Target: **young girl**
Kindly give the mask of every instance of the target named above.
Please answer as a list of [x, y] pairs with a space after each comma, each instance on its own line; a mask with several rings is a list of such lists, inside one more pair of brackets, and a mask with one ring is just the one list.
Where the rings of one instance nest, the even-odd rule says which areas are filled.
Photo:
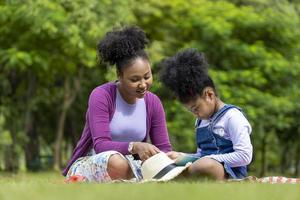
[[[163, 70], [161, 76], [162, 81], [168, 88], [174, 92], [179, 101], [183, 103], [197, 118], [196, 123], [196, 134], [197, 152], [194, 156], [200, 157], [188, 169], [189, 174], [210, 176], [218, 180], [222, 180], [228, 178], [234, 179], [247, 177], [247, 165], [251, 162], [253, 150], [250, 139], [251, 127], [248, 121], [239, 108], [233, 105], [226, 104], [220, 100], [217, 94], [215, 86], [207, 71], [207, 64], [204, 55], [193, 49], [187, 49], [162, 62]], [[173, 151], [168, 153], [169, 157], [176, 160], [182, 153]]]
[[[118, 80], [113, 82], [106, 83], [95, 88], [91, 93], [88, 104], [85, 127], [69, 162], [63, 173], [68, 178], [76, 176], [84, 177], [87, 181], [102, 182], [109, 182], [113, 180], [135, 178], [139, 181], [142, 177], [140, 172], [141, 160], [134, 160], [132, 155], [138, 155], [142, 161], [161, 151], [167, 152], [171, 150], [169, 139], [166, 126], [165, 115], [162, 105], [158, 97], [149, 91], [152, 81], [152, 73], [149, 59], [144, 49], [148, 42], [145, 33], [140, 28], [133, 26], [120, 28], [107, 33], [98, 46], [98, 52], [102, 60], [116, 66]], [[149, 138], [152, 144], [148, 143]]]

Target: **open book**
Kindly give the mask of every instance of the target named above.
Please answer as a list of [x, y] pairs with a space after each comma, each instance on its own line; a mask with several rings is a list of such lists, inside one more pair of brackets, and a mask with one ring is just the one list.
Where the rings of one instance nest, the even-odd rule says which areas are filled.
[[187, 154], [183, 154], [185, 155], [181, 155], [175, 160], [175, 164], [179, 166], [185, 166], [188, 162], [192, 162], [192, 163], [200, 158], [200, 157], [195, 156]]

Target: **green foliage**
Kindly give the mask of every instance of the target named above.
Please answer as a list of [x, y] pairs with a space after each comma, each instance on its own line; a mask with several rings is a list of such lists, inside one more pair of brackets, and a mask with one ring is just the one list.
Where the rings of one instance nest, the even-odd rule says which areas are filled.
[[[154, 76], [154, 83], [151, 90], [161, 98], [165, 109], [171, 141], [175, 150], [191, 152], [195, 150], [194, 133], [194, 118], [172, 95], [158, 80], [159, 67], [157, 63], [181, 49], [191, 47], [196, 48], [205, 53], [210, 64], [210, 73], [216, 84], [221, 99], [228, 103], [240, 106], [246, 114], [253, 127], [252, 141], [255, 149], [254, 163], [250, 168], [256, 173], [265, 168], [275, 172], [279, 171], [278, 165], [282, 165], [282, 149], [287, 149], [292, 158], [288, 165], [296, 171], [300, 146], [300, 129], [297, 121], [300, 116], [300, 78], [300, 31], [299, 20], [300, 6], [299, 1], [275, 0], [169, 0], [161, 1], [153, 0], [143, 1], [121, 0], [94, 0], [88, 1], [72, 0], [29, 0], [25, 1], [16, 0], [12, 1], [0, 1], [0, 109], [0, 148], [11, 144], [21, 154], [24, 146], [33, 139], [28, 132], [28, 119], [34, 119], [34, 125], [43, 156], [50, 156], [66, 91], [64, 86], [69, 83], [71, 94], [77, 94], [66, 117], [63, 156], [66, 160], [82, 131], [89, 93], [96, 86], [104, 82], [116, 79], [115, 69], [98, 63], [96, 52], [97, 43], [109, 29], [115, 26], [126, 24], [137, 24], [145, 30], [151, 41], [148, 51], [151, 59]], [[267, 164], [262, 163], [264, 155], [268, 160]]]
[[[47, 141], [45, 149], [49, 148], [54, 142], [59, 113], [61, 112], [66, 90], [64, 86], [66, 82], [70, 82], [71, 95], [77, 94], [76, 104], [86, 105], [88, 94], [92, 88], [105, 81], [106, 68], [97, 65], [96, 46], [99, 39], [114, 26], [130, 22], [133, 18], [130, 12], [130, 2], [98, 0], [88, 1], [55, 1], [41, 0], [35, 1], [29, 0], [25, 2], [16, 0], [17, 1], [7, 1], [0, 5], [0, 74], [1, 80], [0, 84], [1, 92], [1, 105], [8, 111], [2, 114], [6, 120], [3, 126], [12, 135], [22, 134], [24, 138], [20, 140], [16, 138], [14, 149], [28, 145], [30, 141]], [[33, 131], [38, 132], [38, 139], [28, 132]], [[80, 117], [85, 115], [82, 107], [76, 111], [80, 111]], [[90, 68], [94, 68], [95, 72], [85, 73]], [[76, 132], [80, 133], [82, 126], [77, 128]], [[77, 122], [82, 125], [82, 117]], [[36, 130], [30, 129], [32, 126]]]
[[[261, 148], [261, 141], [265, 134], [271, 137], [284, 130], [285, 140], [280, 139], [276, 149], [272, 148], [273, 142], [267, 146], [271, 147], [267, 151], [269, 155], [276, 152], [280, 146], [285, 146], [286, 142], [292, 138], [295, 133], [294, 120], [300, 115], [295, 115], [295, 110], [299, 109], [297, 101], [300, 97], [294, 88], [299, 88], [299, 76], [300, 72], [299, 57], [300, 34], [299, 23], [299, 13], [296, 6], [286, 1], [278, 1], [274, 4], [269, 1], [211, 1], [205, 0], [195, 1], [191, 0], [187, 1], [167, 1], [159, 2], [152, 0], [134, 10], [139, 19], [139, 23], [152, 37], [160, 41], [163, 55], [167, 56], [172, 55], [180, 49], [190, 47], [196, 48], [205, 53], [210, 64], [210, 73], [216, 83], [220, 96], [225, 102], [241, 106], [253, 125], [253, 140], [255, 152], [259, 152]], [[183, 112], [171, 112], [177, 103], [166, 105], [169, 125], [177, 124], [176, 128], [169, 128], [172, 136], [187, 134], [179, 141], [185, 141], [185, 137], [192, 137], [187, 132], [194, 130], [186, 127], [191, 119]], [[191, 146], [187, 147], [185, 142], [179, 142], [176, 148], [190, 150]], [[278, 156], [276, 161], [270, 160], [269, 165], [278, 165]], [[257, 159], [254, 164], [257, 171], [261, 160]], [[164, 101], [170, 97], [164, 97], [164, 89], [160, 89]], [[263, 127], [262, 131], [257, 128], [260, 123]], [[292, 145], [297, 145], [296, 140]]]

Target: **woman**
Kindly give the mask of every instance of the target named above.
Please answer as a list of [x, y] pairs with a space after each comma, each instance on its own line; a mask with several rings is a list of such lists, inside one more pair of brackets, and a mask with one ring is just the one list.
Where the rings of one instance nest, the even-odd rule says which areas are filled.
[[[158, 97], [149, 91], [152, 81], [152, 74], [149, 59], [144, 49], [148, 42], [144, 32], [139, 28], [134, 26], [130, 26], [108, 32], [102, 41], [98, 44], [98, 52], [101, 59], [106, 62], [116, 66], [118, 80], [114, 82], [110, 82], [96, 87], [92, 92], [89, 98], [88, 107], [86, 115], [86, 123], [80, 139], [67, 166], [62, 173], [68, 177], [75, 175], [83, 176], [87, 181], [105, 182], [109, 182], [113, 180], [136, 178], [137, 181], [141, 180], [140, 167], [141, 162], [161, 151], [167, 152], [171, 151], [171, 147], [167, 131], [164, 111], [161, 103]], [[137, 155], [140, 160], [135, 160], [133, 155]], [[151, 140], [152, 144], [147, 143], [148, 138]]]

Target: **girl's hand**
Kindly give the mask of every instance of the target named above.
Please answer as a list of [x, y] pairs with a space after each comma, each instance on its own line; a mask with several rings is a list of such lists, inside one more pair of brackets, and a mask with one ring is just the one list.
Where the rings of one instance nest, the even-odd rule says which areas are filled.
[[152, 156], [160, 152], [160, 150], [155, 146], [151, 144], [143, 142], [134, 142], [133, 145], [132, 153], [134, 154], [138, 154], [141, 160], [144, 161], [151, 157]]
[[180, 155], [184, 155], [183, 154], [182, 152], [171, 151], [166, 153], [168, 157], [172, 159], [172, 160], [176, 160]]

